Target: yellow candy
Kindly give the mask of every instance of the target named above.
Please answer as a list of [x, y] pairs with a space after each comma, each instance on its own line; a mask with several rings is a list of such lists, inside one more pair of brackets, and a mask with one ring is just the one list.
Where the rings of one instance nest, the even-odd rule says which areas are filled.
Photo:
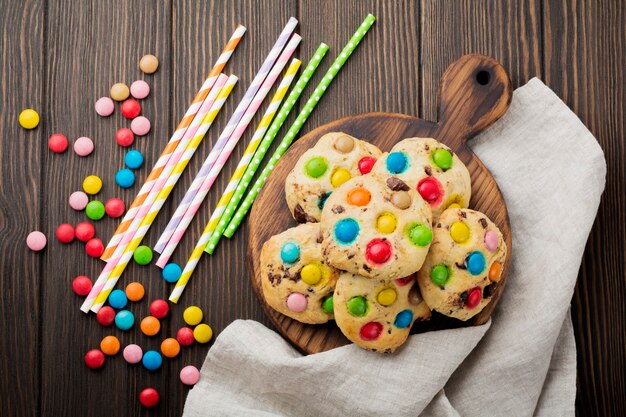
[[343, 168], [338, 168], [332, 173], [331, 180], [331, 185], [335, 188], [339, 187], [341, 185], [347, 181], [351, 178], [351, 175], [349, 171]]
[[388, 306], [393, 304], [395, 301], [397, 297], [397, 295], [396, 291], [392, 288], [387, 288], [381, 291], [380, 291], [377, 297], [377, 299], [378, 303], [384, 306]]
[[212, 337], [213, 333], [213, 332], [210, 326], [206, 324], [198, 324], [193, 331], [194, 336], [195, 340], [199, 343], [206, 343], [210, 341]]
[[84, 179], [83, 184], [83, 188], [86, 193], [92, 195], [98, 194], [102, 187], [102, 181], [99, 177], [94, 175], [90, 175]]
[[40, 119], [38, 114], [35, 110], [31, 109], [25, 109], [20, 113], [19, 118], [19, 122], [21, 126], [25, 129], [32, 129], [38, 126]]
[[381, 214], [377, 219], [376, 227], [379, 232], [386, 234], [392, 233], [396, 228], [397, 224], [397, 220], [394, 215], [389, 213]]
[[461, 222], [456, 222], [451, 225], [450, 230], [450, 234], [453, 240], [457, 243], [461, 243], [465, 242], [469, 239], [470, 233], [469, 227], [465, 223]]
[[322, 272], [319, 266], [312, 264], [308, 264], [302, 268], [300, 273], [302, 281], [309, 285], [315, 285], [321, 280], [322, 276]]
[[449, 205], [448, 208], [449, 209], [457, 208], [461, 208], [460, 204], [456, 203], [453, 203]]
[[129, 87], [126, 84], [122, 83], [116, 83], [111, 87], [110, 91], [110, 95], [113, 100], [118, 101], [123, 101], [129, 97], [130, 93]]
[[202, 321], [203, 315], [202, 311], [199, 307], [195, 306], [190, 306], [184, 310], [183, 317], [185, 322], [190, 325], [193, 326], [198, 324]]

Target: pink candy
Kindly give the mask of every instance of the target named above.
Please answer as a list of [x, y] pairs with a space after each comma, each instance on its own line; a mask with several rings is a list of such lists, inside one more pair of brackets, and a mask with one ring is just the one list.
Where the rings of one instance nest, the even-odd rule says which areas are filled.
[[29, 249], [33, 251], [40, 251], [44, 249], [46, 245], [47, 241], [46, 236], [42, 232], [38, 231], [33, 231], [27, 236], [26, 243]]
[[183, 368], [180, 373], [180, 378], [182, 383], [186, 385], [195, 385], [198, 381], [200, 377], [200, 372], [195, 366], [189, 365]]
[[86, 137], [79, 137], [74, 144], [74, 152], [80, 156], [87, 156], [93, 152], [94, 148], [94, 143], [90, 138]]
[[141, 80], [137, 80], [131, 84], [130, 88], [130, 92], [133, 97], [137, 99], [143, 99], [148, 96], [150, 92], [150, 88], [147, 82]]
[[488, 231], [487, 231], [484, 238], [485, 244], [487, 248], [490, 252], [494, 252], [498, 248], [499, 244], [499, 238], [496, 232], [490, 230]]
[[291, 311], [298, 312], [302, 312], [306, 310], [308, 304], [308, 300], [302, 293], [294, 292], [288, 296], [287, 301], [287, 306]]
[[140, 362], [143, 356], [143, 352], [140, 346], [134, 344], [130, 344], [124, 348], [123, 353], [124, 358], [128, 363], [135, 364]]
[[150, 122], [145, 116], [140, 116], [133, 119], [131, 123], [131, 129], [134, 134], [140, 136], [144, 136], [149, 132], [151, 127]]
[[69, 204], [71, 208], [77, 211], [81, 211], [85, 208], [89, 201], [88, 196], [84, 192], [80, 191], [76, 191], [70, 195], [69, 200]]
[[94, 107], [97, 113], [98, 114], [103, 117], [106, 117], [112, 114], [114, 110], [114, 104], [112, 99], [108, 97], [102, 97], [97, 100]]

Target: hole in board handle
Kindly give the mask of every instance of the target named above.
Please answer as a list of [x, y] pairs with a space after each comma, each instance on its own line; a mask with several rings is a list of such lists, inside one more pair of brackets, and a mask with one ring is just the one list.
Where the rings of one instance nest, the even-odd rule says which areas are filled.
[[489, 72], [485, 70], [481, 70], [479, 71], [478, 71], [475, 77], [477, 83], [483, 86], [489, 84], [491, 76]]

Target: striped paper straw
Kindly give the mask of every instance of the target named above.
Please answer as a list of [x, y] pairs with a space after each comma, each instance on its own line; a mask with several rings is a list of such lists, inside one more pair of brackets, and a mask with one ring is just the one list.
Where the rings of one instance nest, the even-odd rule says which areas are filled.
[[177, 226], [157, 262], [157, 266], [164, 267], [174, 251], [203, 202], [215, 181], [252, 119], [284, 68], [300, 42], [301, 38], [298, 34], [294, 34], [260, 88], [221, 152], [198, 190], [191, 203], [180, 220]]
[[298, 22], [295, 18], [290, 18], [287, 24], [269, 53], [238, 106], [206, 159], [197, 175], [178, 206], [156, 244], [154, 250], [159, 253], [163, 252], [166, 246], [199, 189], [228, 140], [258, 91], [294, 30]]
[[[133, 253], [147, 232], [152, 222], [169, 194], [221, 109], [237, 81], [237, 77], [231, 75], [219, 92], [211, 108], [202, 121], [195, 135], [187, 145], [183, 154], [178, 162], [172, 167], [168, 167], [169, 176], [165, 177], [166, 182], [163, 187], [161, 178], [156, 186], [160, 191], [152, 190], [146, 200], [146, 204], [142, 205], [140, 211], [129, 228], [129, 233], [125, 234], [124, 238], [112, 256], [111, 261], [105, 266], [92, 290], [94, 299], [85, 301], [80, 310], [86, 312], [91, 308], [94, 312], [98, 311], [119, 278], [112, 276], [118, 264], [126, 262], [122, 269], [118, 269], [120, 276]], [[160, 205], [151, 204], [160, 197]], [[91, 291], [88, 298], [92, 296]]]
[[142, 187], [132, 203], [101, 256], [101, 259], [107, 261], [115, 251], [116, 247], [129, 227], [154, 184], [157, 179], [161, 176], [162, 170], [168, 161], [171, 155], [177, 148], [181, 139], [194, 118], [194, 117], [201, 105], [205, 100], [209, 92], [231, 56], [234, 50], [245, 33], [246, 29], [243, 25], [238, 25], [210, 72], [175, 131], [149, 175], [146, 179]]
[[[269, 143], [273, 139], [293, 107], [323, 58], [328, 50], [328, 46], [322, 43], [314, 54], [293, 88], [280, 110], [276, 118], [272, 123], [259, 148], [253, 160], [244, 174], [244, 182], [252, 166], [260, 163], [256, 156], [267, 146], [267, 140], [270, 136]], [[183, 291], [190, 279], [202, 255], [211, 234], [208, 230], [208, 224], [204, 230], [187, 262], [184, 268], [181, 276], [177, 282], [169, 298], [173, 303], [177, 303]], [[244, 183], [241, 181], [240, 186]], [[260, 155], [260, 159], [264, 158]]]
[[369, 14], [368, 15], [331, 66], [326, 73], [322, 80], [318, 85], [283, 139], [251, 189], [228, 226], [224, 234], [228, 237], [232, 237], [237, 228], [249, 210], [256, 197], [276, 164], [281, 157], [286, 151], [325, 92], [342, 67], [358, 45], [375, 21], [376, 19], [373, 15]]

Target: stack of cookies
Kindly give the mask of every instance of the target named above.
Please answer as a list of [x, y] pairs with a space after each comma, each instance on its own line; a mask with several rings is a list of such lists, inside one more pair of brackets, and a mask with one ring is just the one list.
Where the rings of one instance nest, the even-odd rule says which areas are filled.
[[406, 341], [413, 323], [429, 319], [432, 311], [464, 321], [478, 314], [489, 302], [499, 282], [507, 250], [500, 230], [482, 213], [467, 208], [471, 195], [471, 181], [467, 168], [448, 147], [431, 138], [409, 138], [398, 142], [389, 153], [383, 153], [373, 145], [338, 131], [323, 136], [314, 147], [303, 154], [287, 177], [285, 187], [287, 203], [294, 219], [301, 224], [271, 238], [263, 245], [261, 254], [262, 288], [267, 303], [278, 312], [304, 323], [318, 324], [333, 320], [348, 339], [367, 350], [391, 353]]

